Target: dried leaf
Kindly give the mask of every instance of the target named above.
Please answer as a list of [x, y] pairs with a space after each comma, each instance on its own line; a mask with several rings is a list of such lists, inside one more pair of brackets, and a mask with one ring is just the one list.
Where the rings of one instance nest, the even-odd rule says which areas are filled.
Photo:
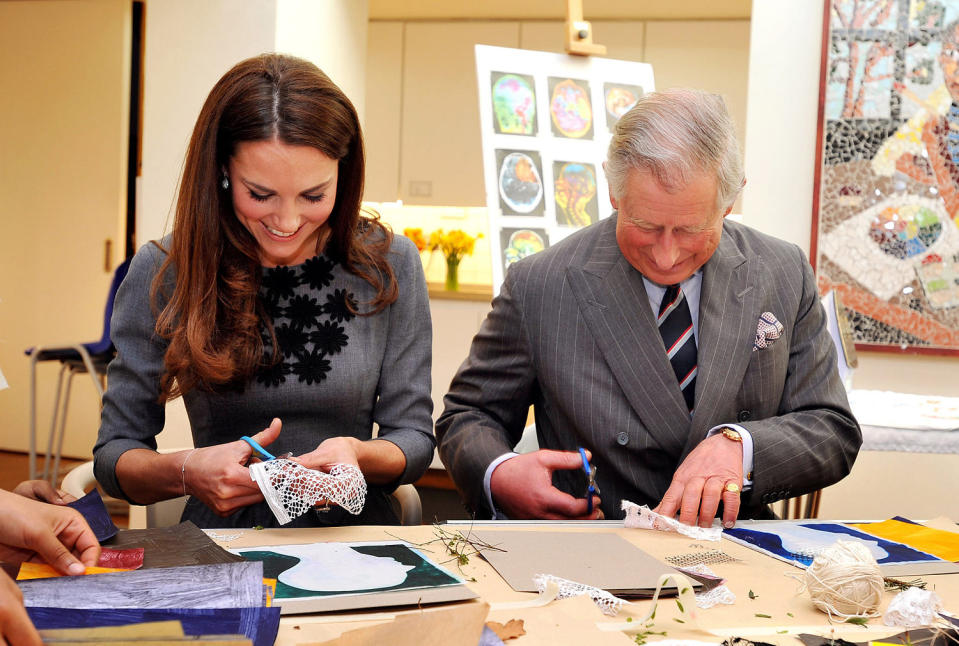
[[772, 618], [771, 615], [766, 614], [762, 613], [755, 613], [755, 615], [753, 616], [760, 618]]
[[748, 592], [748, 596], [750, 599], [754, 599], [758, 598], [758, 594], [757, 596], [751, 589]]
[[492, 621], [487, 622], [486, 625], [503, 641], [516, 638], [525, 635], [524, 622], [522, 619], [513, 619], [504, 624]]
[[846, 619], [845, 623], [849, 623], [858, 625], [862, 626], [866, 626], [868, 622], [868, 617], [850, 617]]

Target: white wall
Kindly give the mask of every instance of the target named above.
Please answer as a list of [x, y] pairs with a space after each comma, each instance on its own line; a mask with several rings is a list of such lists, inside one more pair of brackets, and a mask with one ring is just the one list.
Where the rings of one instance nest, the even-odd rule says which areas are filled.
[[[745, 161], [747, 181], [743, 199], [743, 220], [746, 224], [799, 245], [808, 253], [811, 236], [812, 206], [822, 29], [822, 6], [807, 0], [763, 0], [753, 3], [747, 113]], [[959, 381], [955, 380], [959, 362], [956, 358], [859, 352], [860, 365], [854, 376], [854, 387], [959, 397]]]
[[351, 99], [359, 114], [362, 123], [365, 112], [366, 62], [368, 23], [368, 2], [364, 0], [276, 0], [276, 14], [275, 47], [276, 51], [295, 55], [312, 61], [324, 71], [344, 92]]
[[186, 149], [197, 115], [210, 89], [228, 69], [241, 60], [274, 49], [276, 0], [247, 0], [239, 3], [228, 0], [154, 0], [147, 3], [145, 29], [142, 174], [139, 183], [136, 230], [138, 246], [152, 239], [159, 238], [170, 230], [176, 189]]

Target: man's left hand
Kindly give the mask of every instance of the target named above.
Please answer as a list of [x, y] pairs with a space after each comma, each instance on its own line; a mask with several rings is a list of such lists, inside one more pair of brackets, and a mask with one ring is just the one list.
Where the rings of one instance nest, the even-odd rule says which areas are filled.
[[[743, 452], [742, 443], [731, 441], [720, 434], [716, 434], [705, 439], [693, 450], [679, 466], [662, 500], [655, 511], [671, 518], [679, 511], [679, 521], [690, 526], [698, 523], [702, 528], [711, 526], [720, 501], [724, 504], [723, 526], [729, 528], [734, 525], [740, 506], [740, 492], [743, 482], [742, 466]], [[736, 487], [727, 487], [729, 483]]]

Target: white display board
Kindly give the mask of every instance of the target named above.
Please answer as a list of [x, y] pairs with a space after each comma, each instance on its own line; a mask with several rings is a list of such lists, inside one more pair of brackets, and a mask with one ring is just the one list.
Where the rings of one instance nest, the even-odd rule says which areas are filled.
[[493, 260], [493, 285], [496, 293], [510, 264], [554, 244], [573, 232], [611, 214], [608, 187], [602, 166], [615, 121], [642, 96], [655, 88], [651, 64], [479, 45], [475, 46], [486, 195], [490, 218], [490, 244]]

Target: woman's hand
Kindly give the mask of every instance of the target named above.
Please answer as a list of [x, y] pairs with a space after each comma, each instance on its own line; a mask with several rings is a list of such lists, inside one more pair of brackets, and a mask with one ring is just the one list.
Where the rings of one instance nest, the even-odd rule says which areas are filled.
[[39, 479], [24, 481], [17, 485], [11, 492], [30, 499], [57, 505], [65, 505], [68, 503], [76, 501], [75, 497], [60, 489], [55, 489], [48, 481]]
[[72, 508], [46, 504], [4, 491], [0, 492], [0, 560], [17, 563], [29, 560], [43, 560], [64, 574], [82, 574], [86, 566], [96, 566], [100, 555], [100, 546], [94, 534], [80, 513]]
[[[253, 455], [252, 447], [243, 440], [184, 452], [180, 463], [184, 486], [187, 493], [198, 498], [220, 516], [227, 516], [239, 509], [262, 501], [263, 497], [258, 486], [251, 478], [247, 465]], [[276, 417], [270, 426], [252, 437], [261, 446], [266, 447], [278, 438], [281, 428], [281, 421]]]
[[353, 437], [334, 437], [323, 441], [316, 449], [308, 453], [290, 458], [308, 468], [328, 473], [333, 465], [339, 463], [346, 463], [360, 466], [359, 457], [363, 442]]

